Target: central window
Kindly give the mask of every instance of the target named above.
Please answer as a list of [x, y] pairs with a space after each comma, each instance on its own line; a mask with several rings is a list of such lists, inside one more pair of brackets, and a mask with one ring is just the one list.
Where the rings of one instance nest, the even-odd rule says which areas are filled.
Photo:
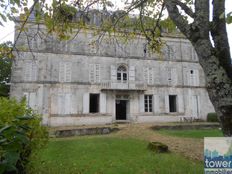
[[122, 82], [126, 82], [128, 78], [127, 72], [127, 68], [123, 65], [120, 65], [117, 70], [117, 80]]

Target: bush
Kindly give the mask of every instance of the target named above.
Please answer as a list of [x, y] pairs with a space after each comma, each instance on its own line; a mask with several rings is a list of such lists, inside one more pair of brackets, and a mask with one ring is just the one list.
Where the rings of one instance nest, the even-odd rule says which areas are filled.
[[39, 115], [31, 109], [27, 108], [25, 103], [25, 99], [19, 102], [13, 99], [0, 98], [0, 173], [22, 173], [22, 174], [26, 173], [26, 168], [32, 153], [39, 149], [45, 145], [48, 139], [48, 133], [46, 128], [41, 125], [41, 116]]
[[218, 117], [217, 119], [217, 114], [215, 113], [208, 113], [207, 117], [207, 121], [210, 122], [219, 122]]

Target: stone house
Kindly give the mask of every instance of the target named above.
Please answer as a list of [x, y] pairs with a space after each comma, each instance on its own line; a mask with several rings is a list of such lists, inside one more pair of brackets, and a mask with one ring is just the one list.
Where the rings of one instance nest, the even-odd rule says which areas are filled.
[[[165, 43], [162, 49], [162, 53], [151, 53], [147, 48], [146, 40], [140, 35], [126, 43], [119, 39], [105, 36], [100, 42], [96, 42], [96, 37], [93, 30], [80, 31], [78, 35], [73, 40], [65, 41], [60, 41], [54, 36], [45, 34], [46, 30], [43, 25], [34, 25], [32, 21], [28, 23], [28, 30], [22, 33], [17, 42], [17, 46], [21, 51], [15, 52], [16, 58], [12, 69], [11, 88], [11, 96], [19, 99], [25, 96], [27, 100], [28, 106], [36, 110], [43, 115], [43, 123], [50, 126], [67, 126], [78, 125], [107, 124], [115, 122], [175, 122], [184, 117], [190, 117], [198, 119], [206, 119], [207, 113], [215, 111], [209, 99], [205, 86], [204, 72], [198, 62], [198, 58], [192, 46], [189, 41], [179, 34], [167, 34], [161, 38]], [[15, 36], [19, 35], [16, 31]]]

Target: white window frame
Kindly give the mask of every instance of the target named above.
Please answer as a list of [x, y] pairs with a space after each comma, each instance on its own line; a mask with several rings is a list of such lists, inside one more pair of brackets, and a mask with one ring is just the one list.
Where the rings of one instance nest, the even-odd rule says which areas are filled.
[[144, 111], [147, 112], [151, 112], [149, 113], [153, 112], [153, 95], [144, 95]]

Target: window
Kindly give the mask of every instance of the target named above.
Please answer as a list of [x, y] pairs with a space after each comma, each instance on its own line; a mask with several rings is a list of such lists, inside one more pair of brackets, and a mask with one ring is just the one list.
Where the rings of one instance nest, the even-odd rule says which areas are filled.
[[118, 67], [117, 72], [117, 80], [123, 82], [127, 81], [128, 77], [127, 72], [127, 68], [124, 66], [122, 65]]
[[71, 82], [71, 76], [72, 72], [71, 68], [72, 66], [71, 62], [60, 62], [59, 67], [59, 81], [62, 82]]
[[57, 98], [58, 100], [57, 99], [58, 104], [57, 102], [58, 106], [58, 114], [64, 115], [67, 114], [71, 114], [71, 104], [72, 106], [71, 99], [71, 94], [69, 93], [59, 93], [57, 97], [59, 98]]
[[27, 81], [36, 81], [37, 79], [37, 68], [38, 70], [36, 63], [34, 62], [26, 62], [24, 66], [24, 80]]
[[167, 84], [170, 85], [177, 85], [177, 79], [178, 81], [177, 76], [177, 69], [172, 67], [168, 67], [167, 70]]
[[153, 112], [152, 108], [153, 102], [153, 96], [151, 95], [145, 95], [144, 98], [144, 106], [145, 112]]
[[100, 83], [100, 64], [90, 64], [89, 79], [90, 82], [93, 83]]
[[98, 113], [99, 111], [99, 94], [90, 94], [90, 98], [89, 102], [90, 110], [89, 109], [90, 113]]
[[198, 70], [194, 69], [196, 70], [191, 69], [189, 72], [190, 77], [189, 80], [189, 85], [194, 86], [198, 86], [199, 84], [199, 79]]
[[169, 95], [169, 111], [172, 112], [177, 112], [176, 102], [177, 104], [176, 99], [177, 98], [176, 95]]
[[153, 68], [148, 67], [144, 67], [144, 81], [148, 84], [152, 85], [154, 81], [153, 72]]

